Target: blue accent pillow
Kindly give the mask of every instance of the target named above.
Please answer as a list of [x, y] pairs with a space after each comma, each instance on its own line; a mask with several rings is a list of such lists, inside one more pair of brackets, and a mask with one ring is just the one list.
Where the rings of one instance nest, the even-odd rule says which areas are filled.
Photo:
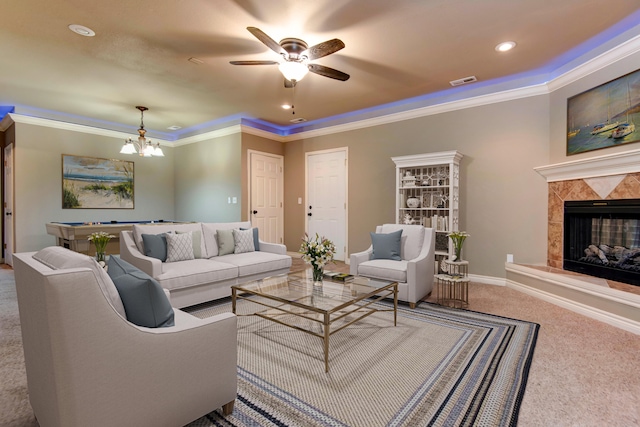
[[373, 251], [372, 259], [380, 259], [401, 260], [401, 242], [402, 230], [397, 230], [399, 231], [388, 233], [376, 233], [370, 232], [371, 236]]
[[108, 274], [114, 283], [122, 301], [128, 321], [139, 326], [155, 328], [174, 326], [174, 312], [167, 297], [158, 282], [148, 275], [134, 266], [116, 256], [110, 256], [108, 263]]
[[[259, 251], [259, 229], [257, 228], [251, 228], [252, 232], [253, 230], [254, 249], [255, 251]], [[246, 228], [240, 228], [240, 230], [249, 230]]]
[[162, 233], [157, 235], [151, 234], [142, 234], [143, 243], [144, 249], [144, 255], [158, 259], [165, 263], [167, 256], [167, 245], [166, 234]]

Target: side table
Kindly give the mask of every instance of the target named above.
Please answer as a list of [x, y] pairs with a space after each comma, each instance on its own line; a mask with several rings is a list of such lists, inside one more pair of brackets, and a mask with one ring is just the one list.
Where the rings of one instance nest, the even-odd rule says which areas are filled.
[[436, 275], [436, 302], [437, 304], [460, 308], [468, 306], [468, 286], [469, 282], [468, 273], [468, 261], [457, 261], [443, 260], [443, 265], [442, 269], [446, 273]]

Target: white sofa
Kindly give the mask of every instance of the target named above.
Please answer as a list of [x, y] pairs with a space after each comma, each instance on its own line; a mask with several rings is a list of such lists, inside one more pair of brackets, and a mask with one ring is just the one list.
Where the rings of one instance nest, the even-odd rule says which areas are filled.
[[373, 244], [365, 251], [358, 253], [350, 254], [350, 274], [394, 281], [398, 281], [398, 299], [409, 303], [410, 307], [414, 308], [417, 303], [432, 291], [434, 279], [435, 231], [431, 228], [425, 228], [419, 225], [386, 224], [376, 227], [376, 233], [382, 233], [386, 234], [402, 230], [402, 236], [400, 244], [400, 260], [382, 259], [372, 259], [373, 251]]
[[29, 399], [39, 425], [45, 427], [182, 426], [220, 407], [228, 414], [232, 411], [237, 392], [237, 317], [230, 312], [204, 319], [197, 318], [177, 309], [173, 310], [175, 325], [158, 328], [140, 327], [128, 321], [118, 291], [108, 275], [92, 258], [55, 245], [43, 250], [51, 262], [33, 258], [35, 253], [16, 253], [13, 257], [28, 388]]
[[[219, 256], [218, 249], [217, 230], [251, 229], [251, 222], [207, 223], [197, 223], [134, 225], [132, 231], [122, 231], [120, 237], [120, 257], [148, 274], [159, 282], [161, 286], [170, 292], [172, 306], [180, 308], [229, 296], [233, 285], [289, 272], [292, 261], [284, 245], [260, 241], [258, 251], [243, 253], [235, 253]], [[200, 250], [202, 258], [175, 262], [165, 262], [145, 255], [142, 234], [158, 234], [170, 232], [191, 232], [201, 232], [201, 246]]]

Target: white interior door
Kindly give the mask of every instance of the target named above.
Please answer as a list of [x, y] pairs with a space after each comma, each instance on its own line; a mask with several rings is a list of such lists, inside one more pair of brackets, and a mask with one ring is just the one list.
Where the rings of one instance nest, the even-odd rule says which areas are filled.
[[261, 240], [272, 243], [284, 243], [283, 220], [283, 157], [249, 150], [250, 177], [249, 181], [250, 217], [252, 226], [258, 228]]
[[14, 237], [13, 232], [14, 228], [13, 217], [13, 144], [8, 144], [4, 150], [4, 211], [4, 234], [3, 238], [4, 244], [4, 262], [7, 264], [12, 265], [12, 254], [14, 250]]
[[307, 233], [314, 237], [316, 233], [331, 240], [336, 245], [336, 253], [334, 259], [344, 261], [347, 250], [346, 246], [347, 226], [346, 222], [347, 212], [347, 152], [345, 148], [335, 150], [307, 153], [306, 165], [307, 171]]

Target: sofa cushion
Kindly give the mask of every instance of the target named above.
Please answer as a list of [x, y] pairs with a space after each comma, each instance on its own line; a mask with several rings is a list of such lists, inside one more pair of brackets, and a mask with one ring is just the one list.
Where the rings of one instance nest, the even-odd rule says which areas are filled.
[[127, 320], [137, 325], [152, 328], [174, 326], [174, 312], [167, 297], [159, 283], [145, 273], [118, 257], [112, 256], [108, 262], [108, 273], [118, 290], [124, 306]]
[[210, 258], [218, 255], [217, 230], [230, 229], [251, 228], [251, 223], [247, 220], [242, 222], [214, 223], [202, 223], [203, 239], [204, 245], [206, 248], [207, 253], [206, 257]]
[[377, 259], [375, 260], [370, 260], [359, 264], [357, 274], [368, 277], [390, 280], [400, 282], [407, 282], [407, 261], [397, 261], [385, 259]]
[[52, 269], [56, 270], [60, 269], [79, 268], [88, 268], [92, 270], [103, 293], [117, 312], [124, 318], [126, 318], [126, 313], [122, 301], [114, 284], [104, 269], [97, 263], [95, 259], [89, 256], [75, 252], [60, 246], [52, 246], [43, 249], [33, 255], [33, 258]]
[[194, 259], [192, 233], [173, 234], [166, 234], [167, 244], [167, 257], [166, 262], [176, 262]]
[[386, 259], [400, 261], [401, 259], [401, 241], [403, 230], [398, 230], [390, 233], [370, 233], [371, 237], [373, 250], [372, 259]]
[[225, 263], [237, 266], [240, 280], [244, 277], [282, 269], [290, 268], [292, 260], [290, 256], [286, 255], [282, 255], [266, 252], [255, 251], [246, 253], [226, 255], [215, 259]]
[[218, 256], [233, 254], [235, 250], [235, 243], [232, 229], [224, 229], [222, 230], [217, 230]]
[[143, 243], [144, 249], [144, 255], [158, 259], [165, 263], [167, 256], [167, 246], [166, 233], [155, 235], [157, 234], [142, 234]]
[[191, 233], [192, 237], [193, 254], [195, 259], [203, 258], [202, 253], [202, 232], [199, 230], [195, 231], [187, 231], [189, 232], [181, 231], [176, 231], [177, 234]]
[[238, 266], [219, 261], [216, 257], [215, 259], [197, 259], [173, 263], [166, 263], [162, 264], [162, 273], [155, 279], [161, 284], [163, 288], [171, 290], [232, 280], [233, 282], [238, 276]]
[[421, 253], [425, 237], [425, 228], [419, 225], [391, 224], [385, 224], [377, 227], [377, 233], [390, 233], [398, 230], [402, 230], [401, 249], [401, 259], [406, 260], [411, 260], [417, 258]]
[[[202, 227], [201, 223], [156, 223], [152, 224], [134, 224], [132, 228], [132, 232], [134, 240], [138, 249], [142, 253], [144, 253], [144, 248], [142, 238], [142, 234], [155, 234], [195, 231], [202, 231]], [[209, 257], [206, 251], [204, 240], [201, 243], [201, 252], [203, 257], [205, 258]]]
[[234, 253], [242, 253], [253, 252], [255, 251], [253, 235], [253, 230], [246, 230], [234, 229], [232, 230], [234, 241]]

